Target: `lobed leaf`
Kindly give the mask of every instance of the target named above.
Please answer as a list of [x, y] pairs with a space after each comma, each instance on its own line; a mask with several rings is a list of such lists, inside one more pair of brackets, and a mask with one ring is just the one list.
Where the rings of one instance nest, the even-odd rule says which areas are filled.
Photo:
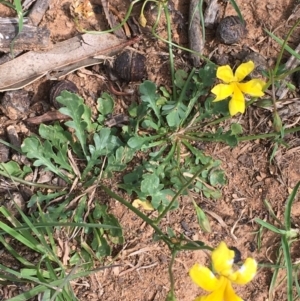
[[65, 106], [58, 110], [63, 114], [69, 116], [73, 120], [65, 122], [65, 125], [75, 130], [75, 134], [81, 145], [84, 154], [88, 159], [87, 142], [87, 136], [86, 132], [88, 127], [87, 122], [83, 120], [90, 117], [87, 116], [88, 112], [85, 108], [84, 104], [83, 99], [76, 94], [66, 91], [62, 91], [62, 93], [55, 99], [60, 103]]

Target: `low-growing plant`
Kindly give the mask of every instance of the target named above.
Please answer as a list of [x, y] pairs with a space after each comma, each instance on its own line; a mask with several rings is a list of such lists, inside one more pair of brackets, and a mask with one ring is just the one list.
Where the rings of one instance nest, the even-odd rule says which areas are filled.
[[[154, 229], [154, 240], [161, 240], [169, 247], [172, 257], [169, 265], [170, 289], [167, 300], [176, 300], [174, 276], [172, 270], [176, 255], [179, 251], [204, 249], [213, 251], [201, 241], [190, 241], [182, 234], [176, 234], [172, 228], [161, 230], [160, 223], [169, 211], [179, 207], [182, 197], [188, 198], [195, 209], [199, 224], [204, 231], [210, 231], [210, 226], [205, 214], [193, 198], [192, 191], [212, 199], [220, 199], [222, 186], [227, 183], [220, 161], [206, 155], [205, 148], [208, 142], [221, 142], [233, 147], [241, 141], [272, 137], [277, 146], [284, 143], [284, 136], [288, 133], [299, 131], [299, 128], [285, 129], [275, 108], [274, 115], [274, 132], [245, 136], [239, 122], [222, 123], [238, 112], [242, 112], [263, 94], [263, 89], [278, 85], [287, 71], [277, 64], [275, 70], [266, 72], [267, 84], [256, 81], [242, 82], [253, 66], [252, 62], [243, 63], [234, 73], [229, 66], [218, 67], [207, 59], [200, 69], [191, 71], [175, 70], [173, 58], [173, 47], [184, 48], [172, 42], [171, 23], [167, 1], [155, 1], [159, 8], [158, 16], [164, 13], [167, 21], [167, 39], [163, 39], [156, 34], [159, 17], [151, 30], [154, 36], [167, 43], [169, 49], [171, 80], [171, 89], [146, 80], [139, 86], [139, 99], [128, 108], [126, 123], [118, 127], [108, 125], [107, 121], [114, 112], [114, 98], [105, 92], [97, 100], [97, 117], [93, 119], [91, 110], [78, 95], [63, 90], [57, 100], [62, 106], [59, 111], [70, 118], [63, 124], [57, 122], [51, 125], [40, 124], [37, 134], [24, 139], [20, 152], [33, 162], [33, 168], [12, 162], [0, 164], [0, 174], [15, 183], [32, 186], [35, 190], [27, 205], [30, 212], [27, 217], [19, 208], [20, 219], [11, 216], [7, 208], [1, 207], [0, 240], [5, 248], [22, 266], [18, 273], [2, 264], [0, 278], [16, 282], [25, 280], [33, 284], [34, 288], [10, 300], [26, 300], [41, 293], [44, 300], [77, 300], [69, 281], [93, 273], [94, 263], [113, 253], [111, 248], [124, 242], [122, 229], [118, 221], [108, 210], [108, 198], [112, 198], [125, 206]], [[257, 219], [261, 225], [281, 235], [283, 255], [287, 269], [288, 299], [292, 301], [293, 268], [289, 253], [294, 238], [289, 217], [292, 200], [298, 188], [298, 184], [287, 203], [285, 223], [279, 228]], [[26, 179], [33, 171], [34, 167], [51, 172], [56, 177], [57, 185], [32, 183]], [[38, 262], [34, 265], [4, 240], [7, 234], [34, 253], [39, 253]], [[63, 232], [68, 242], [75, 240], [77, 247], [62, 258], [58, 256], [58, 243]], [[212, 251], [226, 263], [232, 260], [233, 253], [226, 248], [221, 252]], [[240, 271], [226, 275], [216, 268], [222, 282], [227, 286]], [[156, 218], [149, 217], [136, 207], [138, 203], [143, 209], [156, 210], [158, 214]], [[126, 22], [134, 6], [139, 0], [132, 2], [125, 17], [119, 27]], [[256, 265], [251, 265], [247, 280], [251, 280], [256, 272]], [[255, 96], [246, 103], [242, 92]], [[109, 178], [122, 178], [119, 183], [109, 184]], [[117, 188], [128, 194], [126, 198], [116, 193]], [[242, 20], [236, 1], [230, 0]], [[215, 77], [224, 80], [224, 84], [215, 85]], [[217, 286], [213, 294], [226, 293]], [[106, 199], [99, 199], [100, 192], [106, 195]], [[295, 280], [296, 287], [299, 292], [299, 281]], [[272, 98], [271, 104], [276, 105]], [[271, 99], [261, 99], [266, 102]]]
[[[94, 273], [107, 267], [94, 269], [93, 262], [87, 260], [83, 250], [70, 251], [69, 243], [71, 242], [62, 236], [63, 228], [67, 233], [69, 228], [82, 228], [87, 231], [120, 231], [120, 228], [112, 225], [90, 221], [87, 223], [78, 222], [74, 223], [53, 222], [39, 207], [39, 215], [36, 219], [34, 216], [29, 217], [16, 205], [17, 211], [21, 217], [17, 219], [3, 206], [0, 207], [0, 242], [9, 255], [21, 266], [19, 270], [8, 267], [3, 261], [0, 265], [0, 284], [6, 285], [12, 283], [30, 283], [33, 287], [15, 297], [8, 299], [12, 301], [28, 300], [38, 295], [43, 300], [78, 300], [71, 285], [71, 281]], [[8, 237], [14, 241], [13, 245], [7, 241]], [[31, 260], [34, 256], [35, 260]]]
[[[286, 286], [287, 300], [290, 301], [299, 299], [300, 295], [300, 287], [298, 279], [298, 274], [299, 270], [298, 263], [293, 262], [291, 256], [291, 251], [293, 246], [299, 239], [299, 228], [292, 228], [291, 214], [292, 206], [300, 186], [300, 182], [298, 182], [289, 196], [285, 204], [284, 221], [280, 221], [277, 217], [269, 203], [265, 201], [266, 206], [273, 221], [269, 222], [256, 218], [255, 221], [264, 228], [280, 236], [280, 241], [277, 252], [276, 264], [272, 266], [274, 270], [269, 290], [269, 300], [274, 300], [275, 290], [276, 292], [276, 286], [286, 280]], [[281, 280], [278, 275], [280, 269], [285, 269], [286, 273]], [[259, 235], [259, 241], [261, 238]]]

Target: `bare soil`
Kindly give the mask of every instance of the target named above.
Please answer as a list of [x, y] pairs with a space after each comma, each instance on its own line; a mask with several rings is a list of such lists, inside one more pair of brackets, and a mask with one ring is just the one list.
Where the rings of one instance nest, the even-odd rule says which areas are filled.
[[[222, 167], [226, 173], [228, 181], [222, 191], [223, 197], [217, 201], [207, 199], [201, 195], [194, 195], [195, 200], [206, 212], [211, 224], [212, 233], [203, 233], [199, 228], [193, 206], [188, 199], [182, 198], [180, 209], [169, 213], [162, 223], [164, 227], [171, 226], [178, 234], [182, 233], [194, 240], [200, 240], [213, 247], [223, 241], [241, 251], [243, 259], [250, 256], [256, 258], [260, 264], [275, 263], [277, 250], [280, 244], [279, 236], [263, 231], [261, 249], [257, 244], [257, 231], [259, 227], [253, 220], [258, 217], [267, 221], [272, 220], [263, 204], [263, 200], [268, 200], [278, 218], [282, 219], [287, 197], [300, 178], [300, 138], [297, 134], [286, 136], [290, 148], [279, 147], [271, 163], [270, 158], [274, 144], [266, 140], [258, 140], [240, 143], [235, 149], [219, 143], [204, 144], [201, 146], [207, 154], [222, 161]], [[166, 246], [160, 242], [152, 242], [153, 230], [115, 200], [109, 200], [110, 212], [116, 215], [124, 229], [125, 244], [118, 254], [116, 262], [119, 267], [102, 271], [73, 284], [79, 300], [136, 301], [160, 301], [165, 300], [170, 284], [168, 276], [168, 264], [170, 260], [170, 253]], [[284, 39], [292, 25], [299, 18], [299, 14], [293, 15], [293, 10], [297, 4], [297, 0], [258, 0], [248, 1], [236, 0], [238, 5], [247, 24], [247, 36], [237, 45], [223, 45], [215, 38], [215, 29], [208, 31], [208, 40], [203, 54], [213, 57], [228, 55], [229, 63], [234, 67], [240, 63], [238, 54], [242, 51], [249, 50], [259, 53], [265, 57], [269, 66], [273, 66], [281, 47], [268, 36], [264, 29], [274, 32], [279, 37]], [[142, 38], [132, 46], [147, 56], [147, 78], [155, 82], [158, 86], [165, 85], [170, 89], [170, 78], [167, 45], [151, 36], [150, 29], [146, 28], [142, 34]], [[40, 25], [45, 26], [51, 31], [51, 39], [53, 43], [65, 40], [78, 34], [74, 20], [74, 10], [70, 7], [79, 4], [74, 0], [53, 0]], [[177, 255], [174, 271], [177, 300], [191, 301], [202, 292], [190, 279], [187, 272], [195, 262], [209, 264], [209, 255], [202, 251], [186, 251]], [[95, 101], [102, 91], [109, 91], [107, 83], [108, 76], [104, 67], [101, 66], [78, 70], [64, 77], [76, 83], [80, 93], [91, 107], [95, 109]], [[242, 116], [233, 119], [240, 122], [246, 135], [264, 133], [272, 130], [272, 116], [271, 112], [253, 106]], [[258, 274], [250, 284], [235, 289], [244, 300], [271, 300], [269, 293], [272, 270], [267, 268], [260, 268]], [[173, 26], [173, 37], [175, 42], [187, 48], [188, 12], [189, 0], [174, 0], [174, 9], [182, 14], [182, 22]], [[38, 115], [37, 106], [48, 102], [47, 88], [49, 84], [45, 77], [24, 88], [33, 95], [31, 116]], [[26, 116], [20, 120], [11, 120], [0, 112], [0, 135], [5, 134], [7, 125], [13, 124], [18, 130], [20, 136], [25, 137], [31, 132], [35, 132], [37, 128], [26, 124]], [[93, 5], [99, 8], [100, 13], [87, 18], [84, 13], [79, 20], [80, 24], [86, 28], [98, 30], [108, 28], [99, 1], [94, 1]], [[117, 113], [126, 111], [131, 102], [137, 98], [137, 93], [132, 96], [124, 96], [114, 95]], [[181, 50], [175, 50], [175, 67], [189, 70], [191, 66], [188, 54]], [[17, 287], [13, 284], [7, 286], [0, 286], [0, 301], [17, 293]], [[129, 5], [129, 1], [115, 0], [110, 3], [123, 17]], [[293, 226], [298, 227], [300, 210], [300, 200], [297, 196], [292, 209]], [[230, 3], [221, 1], [222, 8], [220, 18], [236, 14]], [[286, 285], [281, 285], [272, 297], [278, 301], [286, 301]], [[136, 89], [139, 83], [135, 82], [130, 83], [120, 82], [118, 89]], [[300, 41], [298, 31], [290, 37], [289, 45], [294, 49]], [[300, 125], [296, 115], [285, 121], [286, 127]], [[7, 16], [13, 13], [0, 3], [0, 16]], [[166, 25], [162, 21], [158, 28], [159, 35], [166, 36]], [[6, 254], [0, 252], [0, 263], [7, 262]], [[299, 260], [299, 255], [295, 252], [293, 261]], [[134, 12], [138, 19], [138, 5]], [[49, 109], [49, 105], [45, 105], [42, 110]], [[284, 54], [285, 61], [289, 55]], [[292, 98], [298, 94], [288, 95]]]

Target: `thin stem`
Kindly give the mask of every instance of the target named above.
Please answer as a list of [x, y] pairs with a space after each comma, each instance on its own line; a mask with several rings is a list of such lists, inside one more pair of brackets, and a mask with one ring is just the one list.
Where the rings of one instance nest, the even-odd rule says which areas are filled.
[[287, 45], [288, 40], [295, 29], [299, 24], [300, 20], [298, 21], [297, 21], [294, 25], [289, 31], [282, 45], [282, 47], [278, 56], [274, 70], [275, 70], [275, 74], [277, 73], [279, 66], [280, 63], [283, 55], [283, 53], [285, 49], [286, 43]]
[[48, 189], [58, 190], [66, 188], [67, 187], [58, 186], [48, 185], [36, 183], [24, 180], [8, 174], [2, 171], [0, 171], [0, 175], [1, 175], [12, 180], [12, 181], [23, 184], [30, 186], [41, 188]]
[[214, 63], [210, 60], [201, 54], [188, 48], [183, 47], [177, 44], [163, 38], [156, 33], [156, 30], [160, 16], [160, 13], [161, 9], [159, 9], [157, 19], [154, 25], [153, 25], [151, 33], [153, 34], [153, 36], [162, 41], [172, 46], [182, 50], [191, 53], [198, 55], [202, 60], [207, 62], [208, 63], [215, 65], [215, 63]]
[[170, 281], [170, 290], [168, 294], [168, 297], [171, 299], [169, 300], [174, 300], [175, 296], [175, 283], [174, 276], [172, 270], [173, 264], [174, 266], [175, 259], [177, 252], [177, 250], [173, 250], [172, 253], [171, 261], [170, 262], [168, 268], [169, 277]]
[[[278, 132], [271, 132], [273, 133], [269, 133], [254, 135], [238, 137], [237, 138], [238, 141], [246, 141], [259, 139], [263, 139], [271, 137], [275, 137], [278, 136]], [[189, 140], [200, 141], [206, 141], [211, 142], [209, 141], [215, 142], [220, 141], [215, 137], [199, 137], [191, 135], [194, 133], [190, 133], [190, 135], [178, 135], [178, 138]], [[297, 127], [289, 129], [285, 129], [283, 132], [284, 135], [294, 133], [300, 131], [300, 126], [298, 127]], [[195, 133], [198, 134], [199, 136], [199, 133]]]
[[276, 98], [276, 94], [274, 81], [274, 77], [273, 70], [270, 70], [269, 73], [269, 77], [271, 82], [272, 92], [272, 100], [273, 104], [274, 114], [277, 114]]
[[165, 241], [167, 245], [171, 248], [172, 243], [170, 239], [166, 236], [156, 224], [156, 223], [147, 216], [145, 215], [131, 204], [121, 197], [102, 184], [100, 184], [99, 187], [100, 187], [111, 197], [118, 201], [134, 213], [138, 216], [154, 229], [156, 233], [160, 235], [161, 239]]
[[[130, 16], [134, 5], [142, 0], [135, 0], [131, 2], [127, 12], [122, 22], [116, 26], [108, 30], [102, 31], [90, 31], [80, 28], [80, 32], [81, 31], [85, 33], [94, 34], [100, 34], [113, 32], [118, 29], [120, 28], [126, 23]], [[79, 28], [78, 24], [77, 25]]]
[[200, 124], [195, 126], [189, 127], [188, 132], [196, 130], [200, 128], [202, 128], [206, 126], [209, 126], [218, 124], [231, 118], [231, 116], [226, 116], [222, 117], [212, 121], [205, 124]]
[[[278, 136], [278, 132], [274, 132], [272, 133], [268, 133], [256, 135], [240, 137], [237, 138], [239, 142], [240, 141], [246, 141], [259, 139], [263, 139], [265, 138]], [[297, 127], [289, 129], [285, 129], [284, 131], [284, 135], [294, 133], [300, 131], [300, 126], [298, 127]]]
[[216, 142], [220, 140], [215, 137], [209, 137], [211, 138], [205, 137], [201, 137], [186, 135], [178, 135], [178, 139], [179, 138], [183, 140], [201, 141], [214, 142]]
[[[175, 100], [177, 99], [177, 95], [175, 81], [175, 80], [174, 61], [172, 48], [172, 44], [170, 43], [168, 43], [169, 54], [170, 64], [170, 68], [172, 83], [173, 96], [173, 100]], [[171, 20], [168, 9], [167, 4], [164, 4], [163, 9], [164, 7], [164, 12], [166, 17], [168, 41], [172, 41], [171, 22]]]

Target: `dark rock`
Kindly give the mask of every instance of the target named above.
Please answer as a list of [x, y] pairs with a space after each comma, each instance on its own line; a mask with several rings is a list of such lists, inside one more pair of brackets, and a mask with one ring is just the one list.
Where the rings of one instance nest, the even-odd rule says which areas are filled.
[[223, 43], [228, 44], [232, 44], [237, 43], [245, 36], [247, 32], [245, 24], [240, 20], [238, 16], [228, 16], [223, 19], [220, 22], [217, 28], [217, 36]]

